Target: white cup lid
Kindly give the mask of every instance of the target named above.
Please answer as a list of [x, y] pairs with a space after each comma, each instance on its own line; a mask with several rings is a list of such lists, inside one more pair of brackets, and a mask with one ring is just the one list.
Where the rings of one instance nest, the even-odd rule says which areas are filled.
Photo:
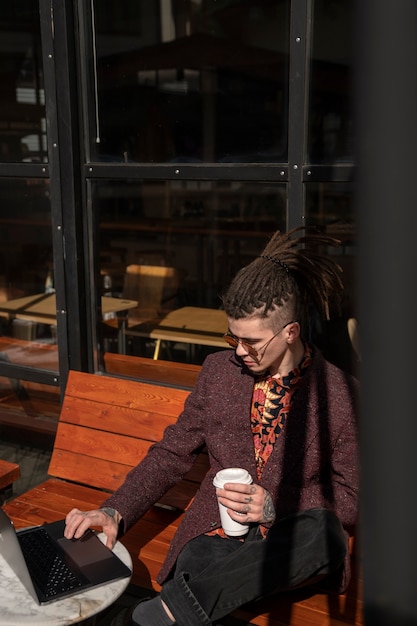
[[243, 468], [225, 468], [227, 469], [220, 470], [213, 479], [213, 483], [215, 487], [222, 487], [225, 483], [229, 482], [233, 482], [245, 484], [252, 484], [252, 478], [250, 474]]

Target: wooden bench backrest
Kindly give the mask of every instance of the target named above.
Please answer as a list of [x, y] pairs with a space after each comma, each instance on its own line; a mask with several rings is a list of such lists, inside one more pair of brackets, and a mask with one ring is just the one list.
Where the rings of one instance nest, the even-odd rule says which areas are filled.
[[[126, 475], [147, 453], [150, 446], [161, 438], [166, 427], [175, 422], [182, 410], [189, 391], [100, 375], [70, 371], [53, 450], [49, 467], [49, 474], [59, 478], [113, 492], [123, 481]], [[184, 510], [196, 491], [207, 468], [205, 457], [201, 454], [188, 476], [178, 485], [169, 491], [160, 502]]]
[[109, 352], [104, 352], [104, 359], [105, 369], [108, 374], [113, 374], [142, 379], [146, 381], [171, 385], [192, 389], [195, 385], [198, 375], [202, 369], [201, 365], [168, 361], [160, 359], [155, 360], [150, 358]]

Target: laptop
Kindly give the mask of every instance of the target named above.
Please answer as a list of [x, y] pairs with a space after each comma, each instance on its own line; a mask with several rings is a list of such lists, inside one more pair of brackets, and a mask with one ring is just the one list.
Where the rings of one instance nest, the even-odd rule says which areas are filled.
[[44, 524], [44, 525], [16, 531], [13, 523], [3, 509], [0, 508], [0, 553], [38, 605], [44, 605], [104, 584], [131, 576], [131, 570], [110, 549], [105, 546], [95, 532], [89, 529], [81, 538], [68, 540], [64, 536], [65, 520]]

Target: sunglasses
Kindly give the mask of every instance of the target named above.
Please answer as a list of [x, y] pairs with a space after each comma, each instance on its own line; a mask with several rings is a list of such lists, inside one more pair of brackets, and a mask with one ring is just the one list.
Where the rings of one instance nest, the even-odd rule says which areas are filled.
[[260, 348], [256, 349], [250, 344], [244, 340], [240, 339], [228, 332], [223, 335], [223, 337], [227, 344], [233, 348], [237, 348], [240, 344], [247, 353], [253, 358], [259, 362], [263, 356], [267, 348], [274, 338], [278, 336], [287, 326], [293, 323], [299, 323], [295, 320], [294, 320], [287, 323], [276, 333], [262, 346]]

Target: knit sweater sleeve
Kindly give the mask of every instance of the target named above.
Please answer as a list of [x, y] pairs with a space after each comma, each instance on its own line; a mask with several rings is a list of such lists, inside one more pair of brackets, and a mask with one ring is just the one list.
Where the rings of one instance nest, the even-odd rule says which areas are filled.
[[145, 458], [134, 468], [129, 472], [123, 484], [102, 504], [114, 508], [122, 515], [121, 533], [125, 532], [155, 503], [173, 486], [180, 481], [191, 468], [195, 459], [205, 442], [204, 435], [204, 425], [205, 399], [207, 395], [205, 368], [204, 365], [195, 388], [187, 398], [183, 410], [176, 423], [167, 427], [161, 440], [151, 446]]

